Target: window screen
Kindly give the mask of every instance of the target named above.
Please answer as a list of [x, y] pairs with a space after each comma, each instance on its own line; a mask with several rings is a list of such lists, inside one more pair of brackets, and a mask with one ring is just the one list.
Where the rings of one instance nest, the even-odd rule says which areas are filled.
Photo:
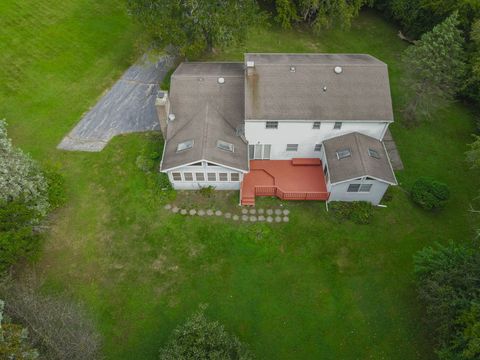
[[205, 181], [205, 177], [204, 173], [200, 172], [196, 172], [198, 173], [195, 173], [196, 181]]
[[342, 122], [335, 122], [334, 127], [334, 129], [341, 129], [342, 127]]
[[219, 173], [219, 180], [222, 181], [228, 181], [228, 173]]
[[182, 173], [177, 172], [173, 172], [172, 175], [173, 181], [182, 181], [181, 174]]
[[312, 128], [315, 129], [320, 129], [321, 123], [322, 122], [314, 122]]
[[239, 175], [239, 173], [234, 173], [233, 171], [230, 175], [231, 177], [231, 181], [234, 182], [238, 182], [240, 178]]
[[287, 144], [286, 151], [297, 151], [298, 149], [298, 144]]
[[213, 173], [209, 172], [208, 174], [207, 172], [207, 177], [208, 181], [213, 182], [217, 181], [216, 180], [216, 173]]
[[361, 192], [370, 192], [371, 188], [372, 188], [372, 184], [361, 184], [358, 191]]
[[193, 173], [189, 172], [184, 172], [184, 177], [185, 181], [193, 181]]
[[322, 144], [315, 144], [314, 151], [316, 152], [320, 152], [322, 148]]
[[360, 187], [360, 184], [350, 184], [348, 187], [347, 192], [358, 192]]
[[267, 121], [266, 124], [266, 129], [278, 129], [278, 121]]

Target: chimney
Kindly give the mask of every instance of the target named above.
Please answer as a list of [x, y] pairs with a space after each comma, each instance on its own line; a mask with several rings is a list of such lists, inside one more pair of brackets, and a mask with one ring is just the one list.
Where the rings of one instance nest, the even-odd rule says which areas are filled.
[[170, 104], [167, 91], [159, 91], [155, 102], [158, 118], [163, 136], [166, 137], [166, 133], [170, 108]]

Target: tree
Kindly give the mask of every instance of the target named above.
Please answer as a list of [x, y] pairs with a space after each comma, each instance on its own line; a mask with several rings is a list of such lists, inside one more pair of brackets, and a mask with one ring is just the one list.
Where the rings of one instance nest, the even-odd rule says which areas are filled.
[[480, 136], [476, 135], [473, 135], [475, 140], [474, 142], [468, 145], [470, 150], [466, 152], [467, 160], [470, 164], [473, 170], [474, 169], [479, 169], [480, 167]]
[[19, 325], [8, 322], [3, 322], [4, 318], [3, 312], [4, 308], [4, 302], [0, 300], [0, 359], [31, 360], [37, 359], [39, 355], [37, 350], [32, 347], [28, 340], [28, 330]]
[[171, 44], [183, 56], [196, 56], [206, 51], [211, 52], [215, 47], [222, 48], [228, 45], [241, 43], [245, 39], [248, 27], [256, 22], [259, 18], [259, 10], [255, 0], [128, 0], [127, 4], [130, 12], [144, 27], [152, 39], [155, 47], [162, 48]]
[[426, 306], [426, 321], [434, 332], [436, 343], [436, 351], [440, 360], [457, 360], [478, 359], [480, 354], [480, 254], [477, 248], [467, 245], [456, 244], [452, 242], [447, 245], [438, 245], [434, 248], [426, 248], [417, 253], [414, 258], [416, 279], [419, 296]]
[[431, 116], [434, 110], [439, 108], [454, 99], [455, 94], [459, 92], [465, 73], [465, 53], [463, 48], [464, 40], [458, 27], [458, 13], [454, 13], [442, 23], [434, 27], [433, 30], [423, 35], [420, 40], [406, 50], [404, 54], [404, 60], [406, 72], [406, 87], [414, 96], [403, 111], [408, 124], [412, 124], [422, 118]]
[[300, 20], [311, 26], [316, 33], [325, 28], [337, 27], [344, 28], [350, 27], [352, 19], [357, 16], [361, 8], [366, 5], [372, 5], [374, 1], [368, 0], [275, 0], [276, 16], [276, 20], [285, 28], [289, 28], [293, 22]]
[[252, 357], [239, 340], [234, 336], [229, 335], [225, 330], [223, 326], [218, 323], [207, 320], [204, 314], [206, 306], [200, 306], [199, 310], [183, 324], [175, 329], [171, 338], [167, 344], [160, 350], [160, 360], [212, 360], [216, 359], [221, 360], [233, 359], [244, 360], [252, 359]]
[[0, 287], [0, 295], [6, 299], [6, 311], [9, 315], [28, 327], [33, 343], [41, 350], [43, 358], [57, 360], [96, 360], [100, 359], [101, 338], [97, 332], [93, 323], [81, 307], [62, 297], [47, 296], [40, 293], [41, 282], [30, 272], [24, 279], [17, 279], [14, 283], [10, 281], [4, 281]]
[[13, 146], [8, 136], [6, 128], [6, 122], [0, 119], [0, 203], [4, 204], [11, 201], [22, 201], [38, 213], [37, 220], [46, 215], [49, 208], [48, 195], [48, 186], [46, 181], [38, 164], [19, 149]]

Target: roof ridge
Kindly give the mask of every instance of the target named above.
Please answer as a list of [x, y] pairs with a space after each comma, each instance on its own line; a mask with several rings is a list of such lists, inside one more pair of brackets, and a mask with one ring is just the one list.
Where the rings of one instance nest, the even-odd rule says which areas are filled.
[[366, 165], [364, 157], [364, 154], [360, 152], [361, 151], [361, 147], [359, 143], [359, 139], [358, 135], [361, 134], [358, 132], [354, 132], [354, 137], [357, 149], [359, 152], [360, 160], [365, 174], [369, 173], [369, 172]]
[[206, 158], [207, 139], [208, 133], [208, 127], [209, 125], [208, 120], [209, 106], [209, 102], [207, 102], [205, 108], [205, 112], [204, 125], [202, 137], [202, 158]]

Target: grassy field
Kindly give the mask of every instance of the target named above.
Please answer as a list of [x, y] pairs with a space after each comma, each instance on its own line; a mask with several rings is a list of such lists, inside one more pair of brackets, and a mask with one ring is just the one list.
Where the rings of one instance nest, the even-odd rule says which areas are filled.
[[[86, 305], [104, 337], [106, 359], [156, 359], [159, 348], [174, 328], [201, 303], [210, 304], [206, 314], [221, 322], [250, 346], [259, 359], [433, 359], [428, 334], [421, 323], [422, 309], [417, 302], [412, 279], [412, 254], [426, 245], [451, 239], [465, 239], [471, 235], [466, 210], [468, 201], [476, 191], [473, 175], [462, 160], [473, 129], [472, 114], [459, 103], [440, 112], [431, 123], [409, 130], [397, 123], [391, 127], [407, 170], [397, 174], [401, 183], [387, 209], [377, 210], [373, 224], [366, 226], [337, 222], [326, 213], [323, 203], [284, 203], [292, 213], [290, 223], [281, 225], [247, 224], [240, 225], [216, 218], [201, 219], [172, 215], [162, 209], [169, 198], [158, 189], [155, 174], [145, 174], [136, 168], [135, 159], [141, 153], [161, 150], [162, 140], [157, 134], [141, 134], [116, 137], [101, 154], [69, 153], [56, 150], [55, 146], [102, 93], [136, 57], [135, 40], [138, 30], [132, 26], [118, 2], [85, 0], [8, 0], [0, 2], [0, 118], [6, 117], [15, 143], [28, 151], [40, 162], [57, 165], [67, 180], [68, 204], [53, 215], [43, 254], [35, 266], [47, 279], [46, 291], [67, 293]], [[396, 36], [397, 30], [372, 12], [361, 14], [349, 32], [330, 31], [314, 37], [305, 31], [280, 31], [273, 28], [258, 28], [250, 33], [245, 47], [228, 49], [214, 58], [240, 61], [243, 51], [334, 52], [366, 52], [378, 57], [389, 64], [396, 115], [405, 98], [401, 83], [400, 55], [405, 46]], [[452, 191], [452, 201], [442, 213], [428, 214], [412, 206], [404, 191], [419, 175], [430, 175], [449, 184]], [[279, 201], [261, 200], [259, 206], [279, 206]]]

